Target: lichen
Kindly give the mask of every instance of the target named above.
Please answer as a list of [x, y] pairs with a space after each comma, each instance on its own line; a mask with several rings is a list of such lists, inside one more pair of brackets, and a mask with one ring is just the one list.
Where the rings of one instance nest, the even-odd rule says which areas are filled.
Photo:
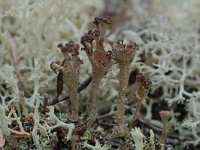
[[[200, 142], [200, 115], [199, 111], [200, 105], [200, 68], [200, 52], [199, 48], [200, 26], [199, 10], [200, 2], [196, 0], [185, 1], [175, 0], [162, 1], [154, 0], [149, 1], [129, 0], [120, 1], [110, 0], [99, 1], [95, 0], [51, 0], [47, 1], [37, 0], [23, 0], [19, 1], [1, 0], [0, 5], [0, 116], [0, 126], [5, 144], [3, 148], [32, 149], [61, 149], [72, 146], [83, 150], [83, 143], [93, 148], [97, 147], [111, 149], [115, 147], [120, 148], [124, 147], [132, 149], [135, 145], [131, 136], [131, 117], [134, 127], [140, 127], [144, 137], [143, 146], [155, 149], [170, 145], [178, 149], [198, 149]], [[80, 51], [78, 56], [84, 63], [77, 67], [74, 60], [64, 61], [65, 65], [61, 65], [54, 60], [64, 60], [62, 50], [56, 46], [60, 43], [67, 43], [71, 41], [86, 48], [88, 45], [80, 41], [82, 35], [96, 38], [89, 44], [93, 46], [90, 50]], [[129, 44], [137, 43], [138, 48], [131, 57], [127, 68], [115, 60], [116, 52], [110, 53], [120, 39]], [[162, 136], [162, 121], [159, 116], [160, 110], [167, 110], [171, 112], [170, 126], [162, 146], [158, 148], [155, 142]], [[137, 73], [142, 73], [146, 79], [152, 82], [151, 86], [146, 90], [137, 83], [136, 78]], [[126, 127], [127, 134], [119, 138], [111, 132], [120, 121]], [[75, 73], [70, 75], [56, 74], [49, 67], [52, 62], [68, 74], [64, 66]], [[149, 141], [147, 133], [148, 127], [154, 131], [155, 137], [152, 133]], [[97, 17], [93, 24], [91, 20], [97, 16], [106, 16], [111, 15], [112, 25], [108, 17]], [[83, 87], [85, 79], [90, 79], [87, 87]], [[87, 122], [86, 115], [92, 118], [91, 124]], [[96, 133], [98, 127], [103, 127], [104, 131]], [[116, 111], [122, 109], [121, 113], [115, 118]], [[83, 136], [91, 130], [88, 139]], [[123, 99], [119, 105], [115, 102]], [[103, 51], [100, 56], [98, 49]], [[91, 125], [86, 130], [87, 123]], [[63, 81], [64, 86], [59, 88]], [[105, 23], [109, 25], [104, 28]], [[72, 84], [70, 79], [74, 79]]]

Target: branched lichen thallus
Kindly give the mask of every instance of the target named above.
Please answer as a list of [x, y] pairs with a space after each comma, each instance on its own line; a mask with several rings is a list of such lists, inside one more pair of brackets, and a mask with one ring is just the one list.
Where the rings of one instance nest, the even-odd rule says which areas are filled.
[[51, 63], [51, 67], [54, 71], [54, 72], [58, 74], [57, 79], [57, 97], [62, 93], [63, 87], [63, 83], [65, 83], [68, 88], [69, 95], [70, 99], [71, 107], [69, 108], [70, 110], [70, 119], [74, 121], [76, 121], [78, 118], [78, 111], [79, 113], [78, 104], [78, 93], [77, 89], [79, 84], [79, 74], [80, 66], [83, 62], [82, 61], [78, 56], [79, 52], [79, 45], [74, 43], [75, 42], [71, 41], [64, 45], [63, 44], [59, 44], [58, 46], [61, 50], [62, 53], [64, 57], [64, 60], [61, 62], [53, 62]]
[[119, 86], [117, 102], [117, 107], [116, 116], [118, 125], [117, 127], [117, 131], [119, 136], [124, 136], [125, 134], [125, 130], [126, 128], [124, 115], [125, 111], [124, 105], [125, 103], [125, 95], [128, 83], [130, 66], [131, 62], [133, 59], [135, 55], [135, 51], [137, 47], [137, 45], [135, 44], [125, 44], [121, 41], [116, 43], [111, 43], [113, 55], [114, 59], [115, 59], [119, 66], [120, 70], [118, 77], [119, 81]]
[[109, 69], [111, 60], [110, 53], [106, 52], [103, 45], [104, 43], [104, 38], [106, 29], [106, 25], [110, 24], [111, 20], [107, 17], [96, 17], [93, 23], [95, 24], [96, 28], [92, 30], [89, 30], [85, 35], [81, 37], [81, 43], [83, 46], [82, 51], [83, 49], [86, 53], [89, 59], [92, 66], [92, 81], [90, 87], [89, 95], [86, 107], [88, 126], [90, 126], [96, 118], [97, 117], [96, 104], [96, 91], [101, 80], [106, 73]]

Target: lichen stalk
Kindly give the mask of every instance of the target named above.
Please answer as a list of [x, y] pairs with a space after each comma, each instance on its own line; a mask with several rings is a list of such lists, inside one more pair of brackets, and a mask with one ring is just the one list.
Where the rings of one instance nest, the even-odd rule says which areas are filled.
[[159, 114], [161, 118], [163, 124], [163, 128], [160, 138], [160, 142], [161, 144], [165, 144], [166, 138], [167, 140], [167, 135], [169, 127], [168, 128], [169, 120], [169, 119], [171, 115], [170, 111], [160, 111]]
[[165, 142], [167, 138], [167, 134], [168, 130], [164, 129], [163, 128], [160, 138], [160, 142], [161, 144], [165, 144]]
[[119, 64], [120, 71], [119, 74], [119, 94], [117, 100], [117, 121], [119, 125], [120, 130], [121, 129], [124, 129], [125, 125], [125, 117], [124, 119], [125, 110], [124, 106], [125, 102], [125, 96], [128, 83], [129, 73], [130, 68], [130, 64], [129, 63], [125, 64], [121, 63], [123, 64]]
[[97, 115], [96, 104], [96, 94], [98, 87], [99, 84], [101, 79], [99, 78], [100, 79], [95, 78], [97, 79], [92, 80], [89, 93], [89, 97], [87, 103], [87, 116], [89, 116], [91, 120], [94, 120], [95, 119]]
[[63, 62], [59, 62], [52, 64], [51, 65], [51, 69], [52, 67], [55, 73], [59, 72], [60, 77], [56, 79], [61, 81], [59, 82], [57, 82], [57, 98], [62, 92], [63, 88], [63, 83], [67, 84], [71, 104], [70, 110], [70, 119], [74, 121], [77, 121], [79, 116], [78, 115], [79, 110], [78, 107], [78, 93], [77, 89], [79, 84], [79, 78], [80, 66], [83, 62], [82, 61], [78, 56], [79, 52], [79, 45], [74, 43], [73, 41], [69, 41], [69, 42], [65, 44], [65, 47], [63, 44], [59, 44], [58, 46], [61, 50], [62, 54], [63, 54], [64, 58]]
[[69, 94], [71, 105], [71, 119], [73, 120], [77, 120], [78, 118], [78, 111], [79, 113], [78, 106], [78, 98], [77, 85], [73, 85], [75, 86], [71, 86], [69, 89]]
[[[63, 78], [65, 83], [68, 87], [69, 94], [71, 105], [71, 119], [76, 121], [78, 118], [78, 111], [79, 113], [78, 104], [78, 92], [77, 90], [79, 82], [79, 67], [82, 62], [81, 61], [77, 59], [78, 60], [73, 60], [72, 58], [73, 64], [68, 68], [68, 67], [65, 67], [69, 69], [66, 70], [64, 69], [63, 68], [64, 74]], [[68, 63], [67, 65], [69, 65]]]
[[124, 44], [123, 41], [120, 41], [116, 43], [111, 43], [113, 55], [114, 60], [115, 59], [119, 66], [120, 71], [118, 76], [119, 78], [119, 88], [118, 92], [119, 92], [117, 100], [117, 109], [116, 114], [118, 126], [117, 127], [117, 131], [119, 136], [124, 136], [125, 134], [125, 126], [126, 128], [125, 121], [125, 117], [124, 119], [125, 111], [124, 105], [125, 103], [125, 96], [129, 78], [129, 73], [131, 61], [132, 61], [135, 55], [135, 51], [137, 47], [137, 45], [135, 44]]
[[138, 73], [136, 77], [136, 88], [137, 88], [135, 93], [136, 97], [136, 108], [134, 114], [133, 112], [133, 117], [131, 122], [130, 125], [132, 127], [134, 127], [138, 118], [140, 114], [141, 105], [142, 101], [143, 98], [148, 95], [151, 83], [151, 82], [146, 79], [142, 73]]
[[71, 148], [72, 150], [76, 150], [76, 143], [78, 139], [78, 135], [74, 134], [76, 135], [72, 135], [71, 140]]
[[110, 55], [105, 51], [104, 46], [104, 38], [106, 29], [106, 25], [111, 23], [111, 22], [110, 18], [106, 17], [96, 17], [93, 23], [95, 24], [96, 28], [92, 30], [89, 30], [85, 35], [81, 37], [81, 41], [80, 41], [83, 46], [82, 51], [83, 49], [86, 53], [89, 59], [92, 66], [92, 82], [90, 88], [88, 100], [86, 105], [87, 119], [87, 123], [89, 127], [95, 119], [97, 114], [96, 107], [96, 91], [101, 80], [106, 73], [109, 69], [111, 65], [110, 66], [111, 59]]
[[25, 92], [21, 91], [19, 93], [19, 103], [22, 109], [22, 114], [25, 116], [29, 115], [28, 114], [28, 110], [27, 110], [25, 98], [24, 93]]
[[135, 124], [140, 114], [141, 106], [142, 99], [138, 97], [136, 97], [136, 104], [135, 111], [133, 115], [133, 120], [132, 118], [131, 126], [135, 126]]

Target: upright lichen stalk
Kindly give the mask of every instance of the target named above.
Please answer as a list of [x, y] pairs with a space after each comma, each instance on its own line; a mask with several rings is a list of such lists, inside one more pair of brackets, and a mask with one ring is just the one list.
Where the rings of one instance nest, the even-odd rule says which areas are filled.
[[170, 111], [160, 111], [159, 114], [161, 118], [163, 124], [163, 128], [160, 138], [160, 142], [161, 144], [165, 144], [166, 138], [167, 140], [167, 135], [169, 128], [169, 120], [171, 116], [171, 115]]
[[71, 41], [64, 45], [63, 44], [59, 44], [58, 46], [63, 54], [64, 58], [63, 62], [54, 62], [51, 64], [51, 68], [53, 68], [55, 72], [58, 72], [57, 85], [57, 98], [62, 92], [62, 82], [64, 82], [67, 86], [68, 88], [71, 105], [70, 109], [71, 111], [70, 116], [72, 120], [77, 120], [78, 118], [78, 111], [79, 113], [78, 104], [78, 93], [77, 89], [79, 84], [79, 74], [80, 66], [83, 62], [82, 61], [78, 56], [79, 52], [79, 45], [74, 43], [74, 42]]
[[106, 17], [102, 18], [100, 17], [96, 17], [93, 23], [95, 24], [96, 28], [92, 30], [89, 30], [85, 35], [81, 37], [81, 43], [83, 46], [82, 51], [83, 49], [86, 53], [89, 59], [92, 66], [92, 82], [90, 88], [89, 95], [87, 103], [87, 115], [89, 120], [92, 120], [88, 122], [93, 122], [96, 117], [97, 114], [96, 109], [96, 91], [101, 80], [110, 67], [110, 61], [111, 59], [109, 53], [105, 51], [103, 44], [104, 44], [104, 38], [106, 29], [106, 25], [111, 23], [111, 22], [110, 18]]
[[133, 115], [133, 118], [131, 122], [131, 126], [135, 126], [136, 120], [138, 119], [140, 112], [142, 100], [149, 92], [150, 87], [151, 83], [151, 82], [146, 79], [145, 78], [143, 74], [142, 73], [138, 73], [136, 77], [136, 85], [137, 83], [136, 88], [137, 88], [135, 93], [136, 97], [136, 107], [135, 111]]
[[120, 136], [124, 136], [125, 132], [125, 121], [124, 116], [125, 110], [124, 106], [125, 102], [125, 96], [129, 78], [129, 73], [131, 61], [132, 61], [135, 55], [135, 51], [137, 47], [137, 45], [135, 44], [123, 44], [123, 41], [112, 44], [111, 43], [112, 48], [113, 56], [116, 61], [119, 65], [120, 71], [118, 76], [119, 80], [119, 92], [117, 100], [117, 110], [116, 114], [118, 125], [118, 131]]

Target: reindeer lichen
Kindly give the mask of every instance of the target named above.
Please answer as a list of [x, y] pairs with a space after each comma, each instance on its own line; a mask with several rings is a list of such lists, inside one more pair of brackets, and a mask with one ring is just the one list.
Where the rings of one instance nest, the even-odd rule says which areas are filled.
[[0, 149], [2, 149], [5, 144], [5, 138], [4, 140], [3, 134], [1, 128], [0, 129]]
[[[105, 0], [101, 1], [93, 0], [50, 0], [46, 1], [38, 0], [22, 0], [18, 1], [6, 0], [0, 0], [0, 149], [125, 149], [135, 149], [142, 148], [144, 150], [179, 149], [187, 150], [199, 149], [200, 141], [200, 68], [200, 41], [200, 21], [199, 14], [200, 1], [194, 0], [186, 1], [130, 0]], [[96, 16], [110, 16], [108, 17], [95, 17]], [[49, 67], [50, 63], [53, 72]], [[164, 122], [170, 118], [169, 122]]]

